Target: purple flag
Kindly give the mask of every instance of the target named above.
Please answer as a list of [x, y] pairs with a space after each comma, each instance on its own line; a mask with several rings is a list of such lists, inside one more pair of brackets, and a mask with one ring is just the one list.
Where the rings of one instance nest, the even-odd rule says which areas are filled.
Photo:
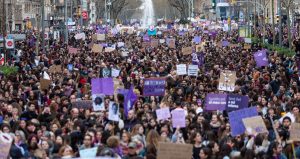
[[92, 94], [96, 94], [113, 95], [114, 93], [114, 86], [113, 79], [111, 78], [95, 78], [91, 80], [92, 88]]
[[150, 42], [150, 37], [148, 35], [144, 35], [143, 37], [143, 41], [146, 42]]
[[131, 86], [126, 96], [125, 95], [124, 104], [124, 111], [126, 118], [128, 114], [128, 112], [132, 107], [134, 104], [134, 103], [138, 98], [134, 92], [133, 91], [133, 86]]
[[201, 41], [201, 37], [199, 36], [195, 36], [193, 40], [194, 43], [199, 44]]
[[230, 125], [231, 127], [231, 134], [232, 136], [236, 136], [244, 133], [246, 129], [245, 128], [244, 123], [243, 125], [242, 119], [251, 117], [256, 116], [258, 115], [257, 108], [255, 107], [250, 107], [252, 108], [247, 108], [238, 110], [236, 111], [230, 112], [228, 113]]
[[266, 52], [266, 50], [261, 50], [259, 51], [254, 54], [254, 58], [256, 62], [257, 67], [268, 66], [269, 63], [268, 60]]
[[221, 111], [225, 110], [227, 101], [227, 95], [225, 94], [216, 94], [210, 93], [206, 95], [205, 104], [205, 110], [211, 111], [218, 110], [223, 110]]
[[230, 43], [226, 40], [224, 41], [222, 41], [222, 45], [223, 47], [227, 47]]
[[228, 94], [227, 97], [227, 105], [226, 110], [229, 112], [245, 108], [249, 107], [248, 106], [249, 99], [248, 96], [244, 96], [236, 94]]

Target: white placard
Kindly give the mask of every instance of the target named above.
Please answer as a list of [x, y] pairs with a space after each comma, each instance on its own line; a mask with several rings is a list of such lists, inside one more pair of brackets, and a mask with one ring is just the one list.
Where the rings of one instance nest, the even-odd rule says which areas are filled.
[[178, 64], [180, 65], [176, 65], [177, 70], [176, 71], [177, 75], [186, 75], [187, 73], [187, 71], [186, 64]]
[[188, 65], [188, 75], [191, 76], [198, 76], [198, 69], [199, 71], [198, 65]]
[[105, 109], [103, 95], [94, 94], [92, 95], [93, 109], [95, 111], [104, 111]]
[[109, 108], [109, 114], [108, 119], [114, 121], [119, 121], [119, 105], [117, 103], [111, 102], [110, 101]]
[[120, 70], [112, 68], [112, 73], [111, 71], [112, 77], [118, 77], [120, 73]]

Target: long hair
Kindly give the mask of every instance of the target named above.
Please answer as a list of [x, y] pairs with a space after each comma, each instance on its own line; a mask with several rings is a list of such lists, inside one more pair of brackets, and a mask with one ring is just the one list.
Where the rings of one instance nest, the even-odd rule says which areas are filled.
[[154, 145], [154, 146], [157, 150], [158, 144], [158, 143], [160, 140], [160, 136], [156, 130], [153, 129], [149, 131], [146, 138], [147, 145]]

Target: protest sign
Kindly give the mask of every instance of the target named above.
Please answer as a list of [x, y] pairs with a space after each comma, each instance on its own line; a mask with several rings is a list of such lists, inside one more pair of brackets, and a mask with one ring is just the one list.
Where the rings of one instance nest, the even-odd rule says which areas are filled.
[[117, 46], [120, 48], [125, 46], [125, 43], [123, 42], [119, 42], [118, 41]]
[[71, 54], [77, 54], [78, 49], [77, 48], [69, 47], [68, 48], [68, 53]]
[[167, 43], [169, 48], [175, 48], [175, 39], [167, 39]]
[[251, 44], [252, 42], [251, 38], [244, 38], [245, 43]]
[[159, 46], [159, 40], [157, 39], [151, 39], [151, 47], [155, 48]]
[[192, 54], [192, 47], [185, 47], [181, 49], [183, 50], [182, 51], [183, 55], [188, 55]]
[[163, 96], [165, 93], [165, 86], [166, 82], [164, 78], [147, 78], [149, 79], [145, 79], [144, 81], [143, 96]]
[[157, 159], [190, 159], [192, 158], [193, 150], [193, 145], [189, 144], [181, 144], [171, 143], [163, 142], [159, 142], [158, 144]]
[[193, 41], [195, 44], [199, 44], [201, 41], [201, 37], [199, 36], [195, 36], [193, 39]]
[[179, 128], [183, 128], [186, 127], [185, 118], [185, 111], [182, 109], [176, 109], [171, 112], [172, 116], [172, 124], [174, 128], [181, 127]]
[[112, 68], [111, 72], [111, 76], [114, 77], [118, 77], [120, 73], [120, 71], [121, 70], [117, 69]]
[[120, 89], [124, 89], [124, 85], [123, 85], [122, 81], [116, 78], [113, 79], [114, 87], [114, 94], [117, 94]]
[[227, 101], [227, 95], [225, 94], [216, 94], [210, 93], [206, 95], [205, 102], [205, 110], [211, 111], [218, 110], [225, 110]]
[[116, 49], [112, 47], [106, 47], [105, 50], [105, 52], [109, 52], [107, 53], [114, 51]]
[[101, 53], [103, 49], [103, 46], [98, 44], [94, 44], [92, 48], [92, 52], [99, 53]]
[[202, 49], [202, 45], [196, 45], [196, 52], [200, 52]]
[[266, 50], [261, 50], [259, 51], [254, 54], [254, 57], [256, 64], [257, 67], [268, 66], [269, 63], [268, 60], [266, 52]]
[[118, 104], [114, 102], [110, 102], [109, 107], [109, 112], [108, 119], [112, 121], [119, 121], [119, 106]]
[[226, 40], [225, 40], [223, 41], [222, 42], [222, 47], [226, 47], [229, 46], [230, 43]]
[[191, 76], [198, 76], [198, 69], [199, 71], [198, 65], [188, 65], [188, 75]]
[[176, 71], [177, 75], [186, 75], [187, 73], [187, 71], [186, 64], [178, 64], [180, 65], [176, 65]]
[[244, 96], [236, 94], [228, 94], [227, 97], [227, 104], [226, 109], [228, 112], [237, 110], [245, 108], [249, 107], [248, 106], [249, 99], [248, 96]]
[[253, 116], [255, 117], [251, 117], [242, 119], [244, 125], [248, 134], [250, 135], [254, 135], [258, 133], [263, 133], [268, 132], [268, 131], [264, 122], [261, 116]]
[[94, 78], [91, 80], [92, 88], [92, 94], [96, 94], [113, 95], [114, 93], [114, 88], [113, 79], [111, 78]]
[[86, 36], [85, 37], [85, 33], [79, 33], [75, 35], [75, 39], [77, 40], [82, 39], [80, 40], [85, 40]]
[[111, 68], [104, 67], [106, 68], [102, 68], [101, 71], [101, 76], [99, 77], [104, 78], [111, 77]]
[[97, 34], [93, 34], [92, 37], [92, 41], [97, 41]]
[[164, 120], [170, 118], [171, 116], [169, 108], [168, 107], [166, 108], [157, 109], [156, 111], [156, 115], [158, 120]]
[[100, 41], [105, 41], [105, 34], [97, 34], [97, 40]]
[[52, 81], [47, 79], [40, 79], [40, 90], [43, 90], [48, 89]]
[[247, 44], [245, 44], [244, 47], [245, 50], [247, 50], [251, 49], [251, 45]]
[[48, 72], [51, 73], [62, 73], [62, 70], [61, 65], [53, 65], [49, 67]]
[[104, 111], [105, 109], [104, 102], [104, 98], [103, 100], [104, 95], [98, 94], [94, 94], [92, 95], [93, 107], [93, 111]]
[[228, 113], [230, 125], [231, 127], [231, 134], [232, 136], [236, 136], [244, 133], [246, 129], [242, 121], [242, 119], [251, 117], [256, 116], [258, 115], [257, 108], [255, 107], [251, 107], [249, 108], [242, 109], [235, 111], [233, 111]]
[[91, 148], [80, 150], [79, 149], [80, 158], [95, 158], [97, 153], [98, 147], [93, 147], [95, 148]]
[[78, 100], [80, 101], [76, 101], [71, 103], [73, 108], [78, 108], [81, 109], [79, 108], [88, 109], [93, 108], [93, 104], [92, 100]]
[[300, 123], [292, 123], [291, 125], [290, 136], [290, 140], [296, 141], [300, 141]]
[[143, 42], [150, 42], [150, 37], [148, 35], [144, 35], [143, 38]]
[[226, 91], [233, 92], [235, 88], [236, 76], [236, 72], [234, 71], [225, 70], [220, 72], [220, 76], [218, 88], [220, 90]]
[[142, 47], [145, 48], [151, 46], [151, 43], [149, 42], [142, 42]]
[[6, 159], [8, 156], [10, 151], [11, 145], [11, 144], [13, 140], [10, 134], [4, 133], [0, 133], [0, 147], [1, 145], [0, 152], [0, 158], [2, 159]]

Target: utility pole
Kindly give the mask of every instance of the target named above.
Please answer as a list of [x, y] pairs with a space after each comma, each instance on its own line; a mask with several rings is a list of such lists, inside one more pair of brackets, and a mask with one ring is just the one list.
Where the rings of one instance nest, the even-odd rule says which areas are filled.
[[65, 18], [64, 16], [65, 22], [65, 42], [68, 46], [68, 20], [67, 16], [68, 18], [67, 13], [67, 0], [64, 0], [65, 12], [65, 16], [64, 14]]
[[[45, 37], [44, 39], [45, 31], [45, 23], [44, 25], [45, 17], [44, 2], [44, 0], [41, 0], [42, 3], [41, 8], [41, 13], [42, 11], [41, 18], [42, 32], [42, 38], [43, 36], [42, 41], [42, 48], [44, 54], [45, 52]], [[39, 32], [39, 27], [38, 29], [38, 34]]]
[[279, 45], [282, 46], [282, 22], [281, 7], [281, 0], [276, 1], [278, 2], [278, 9], [279, 23]]
[[3, 13], [2, 18], [2, 28], [3, 44], [3, 48], [4, 60], [5, 60], [4, 62], [6, 65], [7, 61], [6, 48], [5, 43], [6, 45], [6, 38], [5, 40], [6, 34], [6, 13], [5, 0], [2, 0], [3, 10], [2, 15]]
[[83, 28], [82, 30], [83, 24], [83, 19], [82, 15], [83, 7], [83, 0], [81, 0], [81, 5], [80, 10], [79, 14], [80, 12], [80, 29], [82, 32]]

